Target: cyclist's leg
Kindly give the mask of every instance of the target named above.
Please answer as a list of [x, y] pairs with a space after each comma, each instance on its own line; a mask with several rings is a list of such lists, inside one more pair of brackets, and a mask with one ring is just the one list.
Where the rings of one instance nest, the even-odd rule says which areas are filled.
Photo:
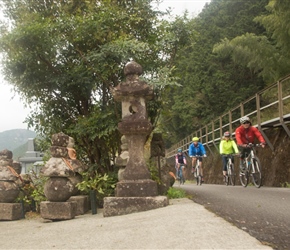
[[196, 172], [195, 171], [196, 159], [196, 158], [194, 155], [192, 158], [192, 173]]
[[223, 173], [224, 181], [226, 181], [227, 169], [227, 156], [223, 155], [222, 158], [223, 169]]
[[244, 167], [246, 166], [243, 165], [246, 151], [246, 148], [242, 147], [239, 147], [240, 153], [240, 163], [239, 165], [240, 171], [244, 171]]
[[177, 163], [175, 166], [176, 172], [176, 178], [179, 179], [179, 171]]
[[181, 168], [183, 180], [183, 184], [185, 181], [185, 167], [186, 166], [182, 165]]
[[200, 169], [200, 173], [202, 181], [203, 182], [204, 181], [203, 176], [203, 168], [202, 157], [199, 157], [199, 163]]

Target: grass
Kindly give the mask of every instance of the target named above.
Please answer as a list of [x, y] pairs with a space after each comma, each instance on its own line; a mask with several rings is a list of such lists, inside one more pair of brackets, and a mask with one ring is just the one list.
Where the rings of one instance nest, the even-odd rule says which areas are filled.
[[170, 187], [168, 191], [167, 192], [167, 197], [170, 199], [187, 198], [192, 198], [191, 196], [186, 193], [183, 189], [178, 188]]
[[281, 182], [281, 187], [288, 188], [290, 188], [290, 183], [286, 182], [282, 183]]

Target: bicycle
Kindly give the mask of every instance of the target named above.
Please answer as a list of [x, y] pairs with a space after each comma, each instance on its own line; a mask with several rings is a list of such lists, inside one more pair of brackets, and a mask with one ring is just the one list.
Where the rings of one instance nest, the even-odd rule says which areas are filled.
[[244, 170], [240, 170], [240, 179], [242, 186], [247, 187], [247, 186], [249, 182], [249, 178], [251, 175], [253, 184], [258, 188], [260, 188], [261, 184], [261, 164], [259, 159], [256, 155], [256, 153], [254, 149], [255, 147], [259, 147], [262, 145], [258, 144], [251, 144], [251, 143], [246, 146], [252, 149], [251, 150], [249, 154], [247, 153], [246, 152], [245, 157], [242, 163], [243, 169]]
[[180, 164], [178, 171], [179, 183], [179, 185], [181, 185], [185, 183], [185, 180], [182, 169], [186, 167], [185, 166], [184, 164]]
[[236, 154], [229, 154], [224, 156], [228, 157], [227, 158], [227, 174], [225, 178], [225, 184], [228, 186], [230, 184], [233, 186], [235, 186], [235, 176], [234, 165], [232, 161], [232, 160], [235, 155]]
[[197, 158], [195, 166], [194, 175], [194, 176], [196, 179], [196, 184], [198, 185], [202, 185], [202, 177], [200, 171], [200, 158], [205, 157], [203, 156], [194, 156]]

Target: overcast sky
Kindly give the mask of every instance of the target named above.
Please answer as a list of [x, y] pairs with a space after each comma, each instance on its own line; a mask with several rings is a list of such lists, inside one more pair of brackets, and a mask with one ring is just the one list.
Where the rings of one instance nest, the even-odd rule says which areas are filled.
[[[23, 129], [27, 129], [27, 124], [23, 122], [30, 111], [29, 109], [24, 107], [23, 103], [20, 99], [18, 95], [14, 93], [11, 86], [7, 83], [5, 83], [0, 71], [0, 132], [13, 129], [17, 129], [21, 128]], [[202, 9], [205, 4], [211, 0], [164, 0], [159, 6], [159, 10], [164, 10], [171, 7], [174, 15], [180, 15], [187, 9], [191, 15], [197, 15]], [[1, 19], [1, 12], [0, 17]]]

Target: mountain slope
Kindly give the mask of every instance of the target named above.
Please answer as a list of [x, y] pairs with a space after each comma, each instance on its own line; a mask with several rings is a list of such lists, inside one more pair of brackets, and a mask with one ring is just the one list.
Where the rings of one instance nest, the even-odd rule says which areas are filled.
[[36, 133], [33, 131], [32, 131], [25, 129], [12, 129], [14, 130], [9, 130], [2, 132], [0, 132], [0, 151], [6, 149], [12, 151], [17, 148], [23, 145], [24, 144], [26, 144], [29, 138], [34, 138], [36, 137]]

